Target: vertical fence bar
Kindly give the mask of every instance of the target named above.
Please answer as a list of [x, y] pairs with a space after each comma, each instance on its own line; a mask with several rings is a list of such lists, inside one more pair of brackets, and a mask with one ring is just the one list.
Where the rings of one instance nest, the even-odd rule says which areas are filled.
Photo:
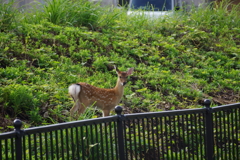
[[140, 120], [141, 119], [137, 118], [137, 127], [138, 133], [139, 137], [138, 135], [139, 147], [139, 151], [140, 159], [143, 159], [142, 152], [143, 149], [141, 137], [141, 131], [140, 124]]
[[11, 149], [12, 149], [11, 154], [12, 160], [16, 159], [15, 158], [14, 155], [16, 151], [14, 149], [14, 139], [12, 138], [10, 139]]
[[[136, 136], [132, 137], [134, 138], [134, 147], [135, 151], [132, 151], [136, 153], [134, 153], [136, 160], [137, 158], [137, 154], [138, 156], [137, 152], [138, 154], [137, 145], [137, 141]], [[136, 131], [137, 129], [135, 124], [135, 120], [133, 120], [133, 134], [136, 135]]]
[[188, 118], [189, 114], [187, 114], [186, 117], [186, 133], [187, 147], [187, 152], [188, 154], [187, 155], [189, 160], [191, 156], [190, 150], [191, 148], [190, 147], [191, 145], [190, 138], [189, 123], [189, 116]]
[[[186, 115], [187, 114], [183, 114], [182, 116], [181, 114], [182, 128], [183, 141], [186, 142], [187, 140], [186, 133], [185, 135], [186, 128], [187, 124], [186, 126], [185, 119], [184, 119]], [[184, 160], [187, 159], [186, 153], [187, 152], [183, 152], [183, 155], [184, 159], [183, 157]], [[186, 150], [187, 146], [188, 145], [184, 146], [184, 151]]]
[[[74, 144], [74, 142], [73, 138], [74, 140], [73, 136], [74, 138], [73, 133], [73, 128], [71, 128], [70, 131], [70, 136], [68, 137], [67, 135], [67, 142], [68, 140], [67, 144], [69, 144], [69, 141], [71, 143], [71, 147], [74, 148], [75, 148]], [[71, 152], [72, 155], [72, 159], [75, 155], [75, 152], [73, 148], [72, 150], [72, 154]], [[70, 138], [71, 140], [72, 141], [69, 140]], [[77, 144], [76, 142], [75, 144]], [[68, 132], [68, 131], [67, 130], [67, 132]], [[69, 134], [68, 133], [68, 135], [69, 135]], [[69, 146], [70, 148], [70, 145]]]
[[31, 138], [32, 137], [30, 133], [28, 136], [28, 141], [29, 155], [29, 160], [32, 160], [32, 151]]
[[51, 131], [50, 134], [50, 142], [51, 148], [50, 146], [51, 150], [50, 154], [51, 152], [51, 160], [55, 159], [54, 158], [54, 153], [57, 153], [54, 151], [53, 144], [53, 131]]
[[[102, 127], [100, 127], [100, 131], [101, 135], [100, 139], [101, 149], [101, 153], [102, 155], [101, 154], [103, 160], [104, 158], [104, 152], [103, 139], [103, 131]], [[103, 125], [103, 124], [102, 123], [102, 125]]]
[[164, 151], [165, 153], [164, 142], [164, 133], [163, 135], [164, 131], [163, 132], [164, 128], [163, 130], [164, 124], [166, 125], [165, 120], [163, 124], [164, 117], [159, 117], [160, 119], [160, 126], [161, 140], [161, 154], [162, 152], [161, 156], [163, 160], [164, 158], [164, 154], [165, 156]]
[[16, 134], [15, 145], [16, 156], [16, 160], [22, 160], [22, 141], [23, 131], [21, 130], [22, 124], [22, 123], [19, 119], [15, 119], [14, 121], [14, 125]]
[[[119, 156], [117, 155], [119, 155], [118, 148], [118, 140], [115, 139], [118, 139], [117, 132], [117, 128], [116, 130], [117, 126], [116, 128], [117, 122], [114, 122], [114, 134], [116, 146], [115, 147], [116, 159], [114, 160], [119, 160]], [[98, 157], [99, 157], [99, 156], [98, 155]]]
[[169, 142], [170, 142], [168, 134], [168, 129], [167, 124], [168, 126], [167, 121], [167, 116], [164, 116], [164, 124], [165, 122], [164, 127], [164, 131], [162, 131], [163, 137], [165, 136], [165, 141], [166, 151], [165, 151], [167, 159], [166, 157], [166, 159], [170, 160], [168, 159], [170, 159], [168, 152], [169, 154]]
[[150, 133], [149, 120], [149, 118], [146, 118], [146, 123], [147, 127], [146, 125], [147, 129], [147, 136], [146, 134], [147, 142], [147, 148], [146, 153], [147, 155], [147, 150], [151, 150], [151, 146]]
[[[43, 156], [44, 152], [43, 154], [43, 148], [42, 137], [42, 133], [39, 133], [39, 140], [40, 144], [39, 142], [40, 152], [40, 159], [43, 160]], [[24, 149], [24, 151], [25, 151], [25, 150]]]
[[8, 159], [8, 153], [6, 149], [8, 148], [8, 139], [5, 139], [5, 143], [4, 141], [5, 147], [4, 145], [5, 149], [5, 158]]
[[176, 144], [180, 142], [176, 139], [179, 139], [176, 137], [178, 137], [177, 133], [176, 129], [177, 131], [176, 123], [177, 123], [176, 119], [177, 121], [177, 115], [173, 116], [173, 121], [174, 119], [173, 124], [173, 129], [174, 127], [173, 132], [173, 134], [175, 139], [175, 143], [176, 142], [174, 146], [175, 152], [174, 156], [175, 154], [175, 157], [179, 156], [176, 154], [178, 154], [178, 150], [179, 146], [180, 145]]
[[214, 123], [216, 131], [215, 129], [215, 135], [214, 136], [216, 137], [215, 144], [214, 152], [216, 153], [215, 156], [217, 159], [219, 156], [219, 151], [218, 147], [220, 140], [219, 135], [220, 137], [219, 127], [218, 126], [222, 125], [220, 124], [219, 123], [219, 114], [217, 111], [214, 115], [214, 121], [215, 119]]
[[213, 154], [214, 148], [214, 144], [213, 127], [213, 112], [211, 106], [210, 108], [211, 101], [207, 99], [205, 100], [204, 101], [204, 106], [205, 106], [207, 110], [206, 111], [206, 117], [205, 121], [206, 127], [206, 156], [207, 160], [214, 160], [214, 152]]
[[105, 148], [106, 157], [105, 158], [109, 159], [109, 153], [110, 153], [108, 139], [108, 134], [107, 127], [108, 125], [105, 121], [104, 126], [105, 139], [106, 149]]
[[[61, 159], [65, 159], [64, 154], [64, 137], [63, 139], [64, 136], [63, 135], [64, 129], [60, 129], [59, 132], [60, 130], [60, 142], [58, 143], [62, 144], [60, 146], [61, 148], [59, 150], [59, 155], [63, 158]], [[60, 144], [55, 144], [58, 145]], [[66, 131], [66, 130], [65, 129], [65, 131]], [[67, 137], [67, 136], [66, 135], [66, 137]]]
[[61, 130], [56, 130], [55, 131], [55, 136], [56, 144], [55, 142], [56, 152], [56, 158], [59, 159], [59, 152], [60, 154], [59, 147], [60, 147], [59, 144], [59, 140], [60, 140], [58, 136], [59, 134], [59, 132], [57, 132]]
[[[92, 135], [88, 137], [91, 138], [91, 142], [90, 140], [91, 145], [96, 145], [95, 144], [93, 138], [94, 138], [93, 135], [94, 135], [93, 130], [93, 126], [95, 124], [90, 125], [90, 135]], [[94, 155], [95, 151], [94, 153], [95, 147], [93, 146], [93, 148], [91, 150], [92, 153], [91, 154], [94, 158]]]
[[[133, 158], [133, 152], [132, 145], [133, 147], [132, 140], [132, 135], [131, 137], [132, 133], [131, 134], [132, 130], [131, 132], [132, 128], [131, 130], [132, 126], [131, 128], [132, 121], [130, 120], [128, 121], [129, 127], [129, 132], [128, 133], [130, 142], [129, 147], [129, 153], [132, 160]], [[127, 146], [126, 147], [127, 149]]]
[[224, 123], [223, 130], [223, 134], [222, 132], [224, 139], [223, 143], [224, 141], [224, 149], [221, 150], [224, 151], [224, 159], [228, 159], [227, 148], [227, 132], [226, 134], [227, 130], [226, 126], [227, 124], [225, 116], [227, 116], [224, 114], [226, 114], [224, 110], [222, 111], [223, 115], [223, 125]]
[[109, 122], [109, 128], [110, 136], [110, 140], [114, 140], [112, 141], [114, 142], [110, 143], [111, 153], [111, 159], [113, 160], [114, 158], [114, 153], [113, 149], [114, 149], [113, 143], [115, 143], [115, 138], [113, 138], [112, 131], [113, 122]]
[[171, 160], [172, 158], [173, 160], [173, 142], [174, 142], [172, 134], [173, 133], [172, 124], [172, 117], [171, 116], [167, 116], [169, 117], [169, 129], [168, 127], [169, 131], [169, 140], [170, 150], [171, 150], [169, 154]]
[[223, 151], [222, 147], [223, 145], [222, 146], [223, 140], [223, 125], [222, 127], [223, 123], [223, 119], [222, 121], [223, 114], [222, 116], [222, 111], [220, 111], [218, 112], [219, 118], [219, 125], [220, 123], [219, 128], [220, 142], [219, 140], [220, 145], [219, 145], [218, 149], [220, 153], [219, 157], [220, 156], [223, 157], [224, 155], [225, 154], [221, 151]]
[[[240, 149], [239, 147], [238, 140], [240, 138], [238, 132], [240, 132], [240, 128], [239, 125], [236, 125], [236, 132], [235, 130], [236, 134], [236, 140], [237, 138], [236, 146], [236, 151], [237, 151], [236, 155], [237, 155], [236, 159], [239, 159], [240, 157], [240, 153], [239, 149]], [[240, 120], [240, 108], [237, 108], [235, 112], [235, 124], [239, 124], [238, 123]]]
[[233, 152], [232, 151], [233, 155], [232, 154], [233, 160], [235, 156], [236, 158], [236, 149], [235, 151], [236, 148], [234, 144], [234, 132], [235, 134], [234, 129], [234, 119], [233, 121], [234, 117], [233, 115], [235, 111], [235, 110], [234, 108], [231, 112], [231, 125], [232, 123], [231, 132], [231, 138], [232, 142]]
[[230, 128], [233, 128], [229, 126], [231, 125], [232, 126], [231, 122], [230, 124], [230, 119], [229, 114], [230, 116], [230, 111], [228, 110], [226, 111], [227, 117], [226, 115], [227, 119], [227, 138], [228, 136], [227, 140], [228, 138], [227, 144], [228, 142], [228, 147], [227, 151], [228, 149], [227, 153], [229, 153], [229, 157], [227, 158], [232, 159], [233, 159], [232, 156], [234, 156], [230, 153], [232, 152], [233, 153], [233, 149], [231, 143], [231, 141], [230, 130], [231, 132]]
[[[151, 129], [152, 135], [151, 133], [152, 139], [151, 138], [154, 152], [154, 157], [158, 157], [158, 158], [160, 157], [156, 155], [156, 153], [157, 151], [158, 153], [157, 148], [156, 146], [155, 148], [156, 144], [154, 133], [155, 131], [154, 130], [154, 121], [152, 116], [151, 119], [151, 127], [152, 131]], [[155, 123], [156, 124], [156, 121]], [[156, 125], [156, 126], [157, 126], [158, 125]], [[157, 140], [158, 142], [158, 139]]]
[[46, 159], [49, 159], [48, 154], [49, 156], [49, 148], [48, 143], [49, 145], [48, 141], [47, 132], [44, 133], [45, 149], [46, 155]]
[[190, 122], [191, 126], [190, 124], [190, 130], [191, 134], [189, 135], [191, 135], [192, 149], [191, 148], [192, 152], [191, 150], [192, 154], [192, 158], [195, 159], [195, 151], [196, 151], [195, 147], [196, 143], [195, 145], [195, 139], [197, 138], [193, 137], [197, 134], [194, 134], [193, 125], [194, 125], [193, 122], [194, 121], [193, 114], [190, 114]]
[[125, 160], [124, 145], [123, 129], [123, 115], [121, 115], [122, 109], [122, 107], [118, 106], [115, 107], [115, 112], [117, 113], [118, 117], [117, 125], [118, 139], [118, 140], [119, 156], [120, 160]]
[[0, 159], [2, 160], [3, 154], [2, 148], [3, 142], [3, 140], [0, 140]]
[[156, 133], [155, 131], [156, 135], [157, 145], [157, 150], [158, 156], [157, 156], [159, 160], [160, 158], [160, 154], [161, 156], [160, 151], [160, 145], [159, 140], [161, 143], [159, 136], [159, 128], [160, 124], [159, 119], [158, 117], [155, 117], [156, 125]]
[[[178, 126], [177, 124], [178, 128], [177, 131], [178, 129], [178, 133], [177, 133], [179, 137], [179, 144], [182, 139], [183, 142], [183, 137], [181, 137], [181, 130], [184, 130], [182, 129], [181, 128], [182, 124], [180, 120], [180, 115], [177, 115], [177, 120]], [[177, 146], [179, 147], [179, 159], [182, 159], [182, 146], [181, 145]]]
[[125, 155], [125, 159], [129, 159], [127, 158], [128, 156], [128, 152], [127, 148], [128, 150], [127, 139], [128, 139], [127, 136], [127, 124], [126, 120], [124, 121], [123, 122], [123, 128], [124, 132], [123, 133], [125, 142], [124, 147], [125, 145], [125, 153], [124, 151]]
[[145, 129], [146, 131], [145, 124], [145, 118], [140, 119], [142, 120], [142, 127], [143, 131], [142, 129], [143, 133], [142, 131], [143, 135], [143, 141], [144, 153], [144, 157], [145, 159], [147, 149], [146, 146], [146, 140]]
[[[77, 153], [76, 151], [76, 156], [75, 156], [73, 151], [72, 153], [72, 157], [76, 158], [75, 157], [77, 158], [75, 159], [80, 159], [80, 142], [82, 141], [78, 139], [80, 139], [79, 136], [79, 127], [76, 126], [75, 129], [76, 143], [77, 150], [76, 148]], [[72, 142], [72, 148], [75, 148], [73, 144]]]
[[34, 146], [33, 144], [34, 148], [33, 151], [34, 149], [34, 155], [36, 159], [37, 155], [37, 137], [35, 133], [33, 137], [34, 139]]
[[[65, 141], [66, 140], [65, 144], [66, 142], [66, 152], [68, 152], [64, 154], [67, 154], [67, 159], [70, 159], [70, 153], [69, 155], [70, 148], [69, 150], [70, 145], [69, 147], [69, 141], [71, 144], [71, 141], [73, 145], [75, 142], [75, 140], [73, 140], [73, 136], [71, 131], [74, 129], [72, 128], [68, 129], [65, 129], [66, 135], [65, 139], [66, 137]], [[71, 148], [72, 154], [74, 154], [74, 150], [75, 149]], [[69, 135], [70, 133], [70, 137]]]

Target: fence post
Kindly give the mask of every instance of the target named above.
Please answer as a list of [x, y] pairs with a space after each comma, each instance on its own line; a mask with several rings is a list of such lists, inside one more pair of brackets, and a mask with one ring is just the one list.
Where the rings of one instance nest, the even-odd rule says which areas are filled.
[[118, 118], [117, 124], [118, 140], [119, 156], [120, 160], [125, 160], [125, 156], [124, 149], [125, 151], [124, 143], [123, 128], [123, 115], [121, 115], [122, 111], [122, 107], [120, 106], [116, 106], [115, 109], [116, 114], [117, 112]]
[[23, 131], [21, 129], [22, 125], [22, 121], [18, 119], [15, 119], [14, 121], [14, 125], [15, 129], [14, 130], [16, 134], [15, 145], [16, 156], [16, 160], [22, 160], [22, 141]]
[[214, 144], [213, 127], [213, 111], [211, 107], [210, 108], [211, 102], [211, 101], [207, 99], [204, 100], [204, 105], [206, 109], [206, 121], [205, 119], [206, 129], [206, 158], [208, 160], [214, 160]]

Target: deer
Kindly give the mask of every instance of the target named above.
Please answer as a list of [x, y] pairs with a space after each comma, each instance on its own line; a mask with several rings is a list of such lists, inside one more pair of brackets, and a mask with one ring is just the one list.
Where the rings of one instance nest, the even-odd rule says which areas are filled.
[[86, 108], [91, 106], [95, 106], [99, 109], [102, 110], [103, 116], [103, 117], [108, 116], [109, 116], [111, 110], [112, 110], [119, 104], [124, 93], [124, 88], [127, 83], [127, 77], [133, 73], [134, 68], [131, 68], [126, 71], [120, 71], [115, 65], [114, 68], [116, 71], [118, 77], [117, 79], [116, 86], [113, 88], [109, 89], [99, 88], [84, 82], [81, 82], [73, 84], [69, 86], [68, 91], [75, 103], [73, 107], [70, 110], [70, 116], [73, 117], [75, 112], [78, 111], [78, 115], [83, 114], [86, 109]]

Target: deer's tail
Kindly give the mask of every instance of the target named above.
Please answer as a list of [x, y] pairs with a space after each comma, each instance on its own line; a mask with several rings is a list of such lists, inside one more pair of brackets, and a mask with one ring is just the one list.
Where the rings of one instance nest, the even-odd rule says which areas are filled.
[[81, 88], [80, 84], [73, 84], [69, 86], [68, 91], [71, 96], [75, 102], [79, 99], [78, 98]]

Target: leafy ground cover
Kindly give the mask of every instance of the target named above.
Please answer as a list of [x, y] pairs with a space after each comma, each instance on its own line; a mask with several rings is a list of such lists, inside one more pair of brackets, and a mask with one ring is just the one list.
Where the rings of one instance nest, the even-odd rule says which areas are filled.
[[[17, 117], [26, 122], [25, 127], [69, 121], [69, 109], [74, 105], [66, 90], [71, 83], [84, 82], [103, 88], [110, 88], [114, 86], [117, 78], [112, 65], [116, 65], [123, 70], [131, 67], [135, 68], [134, 75], [130, 78], [120, 105], [124, 107], [124, 113], [132, 113], [201, 107], [203, 99], [207, 98], [212, 100], [214, 105], [219, 105], [240, 102], [240, 95], [240, 14], [239, 5], [235, 5], [229, 10], [229, 1], [224, 1], [219, 4], [213, 4], [206, 7], [192, 8], [189, 12], [179, 11], [172, 16], [155, 19], [149, 19], [140, 15], [132, 16], [127, 16], [125, 9], [113, 8], [104, 8], [83, 0], [79, 1], [68, 0], [63, 2], [59, 0], [48, 1], [44, 6], [38, 4], [33, 11], [29, 12], [14, 9], [13, 3], [0, 3], [0, 59], [1, 63], [0, 74], [1, 79], [0, 96], [0, 110], [1, 130], [5, 130], [11, 126], [13, 119]], [[94, 117], [101, 116], [101, 112], [94, 109], [88, 117]]]

